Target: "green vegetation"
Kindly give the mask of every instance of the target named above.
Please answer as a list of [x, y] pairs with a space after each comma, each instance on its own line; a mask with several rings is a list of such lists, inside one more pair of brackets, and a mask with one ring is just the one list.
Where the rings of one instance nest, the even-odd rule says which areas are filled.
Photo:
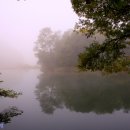
[[129, 41], [130, 35], [130, 1], [128, 0], [76, 0], [71, 0], [73, 9], [76, 12], [80, 19], [78, 23], [76, 25], [75, 30], [84, 34], [88, 37], [94, 36], [94, 35], [98, 33], [102, 34], [105, 38], [104, 42], [100, 42], [97, 40], [93, 41], [93, 42], [90, 46], [86, 48], [86, 50], [79, 54], [79, 60], [78, 67], [82, 70], [89, 70], [94, 71], [98, 70], [108, 72], [112, 72], [127, 71], [130, 66], [130, 59], [129, 61], [128, 56], [125, 52], [125, 48], [127, 48], [130, 44], [130, 39]]
[[13, 90], [6, 90], [2, 88], [0, 88], [0, 96], [6, 97], [15, 98], [22, 94], [23, 93], [18, 93]]
[[[35, 53], [38, 58], [38, 63], [40, 64], [41, 68], [44, 72], [46, 71], [55, 72], [53, 71], [69, 70], [69, 71], [76, 67], [78, 58], [78, 54], [84, 50], [87, 45], [88, 47], [87, 43], [91, 43], [93, 39], [94, 38], [91, 38], [87, 39], [86, 37], [82, 35], [72, 31], [73, 30], [69, 30], [63, 33], [62, 35], [58, 32], [54, 32], [49, 28], [43, 28], [40, 32], [40, 33], [36, 42], [35, 51], [37, 53]], [[100, 42], [101, 40], [102, 42], [103, 38], [102, 36], [97, 34], [96, 37]]]
[[[23, 93], [18, 93], [13, 90], [6, 90], [2, 88], [0, 88], [0, 96], [5, 97], [16, 98], [20, 95]], [[2, 79], [0, 82], [3, 82]], [[0, 74], [1, 74], [1, 73], [0, 72]]]
[[[5, 123], [3, 124], [10, 123], [12, 118], [16, 116], [20, 115], [24, 112], [23, 111], [18, 109], [18, 108], [14, 106], [12, 107], [8, 107], [10, 108], [6, 109], [2, 112], [0, 112], [0, 123]], [[20, 95], [23, 93], [18, 93], [13, 90], [6, 90], [2, 88], [0, 88], [0, 97], [3, 97], [16, 98]]]
[[12, 118], [16, 116], [20, 115], [24, 112], [20, 110], [16, 107], [12, 107], [7, 109], [6, 109], [2, 112], [0, 114], [0, 123], [2, 123], [7, 124], [5, 123], [10, 123]]

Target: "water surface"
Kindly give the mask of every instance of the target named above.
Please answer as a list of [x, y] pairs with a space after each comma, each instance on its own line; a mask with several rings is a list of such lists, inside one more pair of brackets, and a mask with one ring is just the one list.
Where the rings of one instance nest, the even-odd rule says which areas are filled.
[[[10, 122], [1, 122], [0, 127], [4, 124], [2, 129], [7, 130], [69, 130], [126, 130], [130, 130], [130, 123], [129, 125], [130, 117], [130, 75], [123, 73], [104, 76], [99, 73], [71, 73], [42, 73], [37, 70], [24, 71], [14, 70], [3, 70], [1, 77], [4, 82], [0, 84], [0, 88], [12, 89], [18, 92], [22, 92], [24, 94], [15, 99], [7, 98], [0, 97], [0, 113], [9, 112], [12, 107], [16, 107], [18, 111], [16, 112], [17, 115], [10, 117]], [[20, 110], [24, 112], [21, 114], [17, 114]]]

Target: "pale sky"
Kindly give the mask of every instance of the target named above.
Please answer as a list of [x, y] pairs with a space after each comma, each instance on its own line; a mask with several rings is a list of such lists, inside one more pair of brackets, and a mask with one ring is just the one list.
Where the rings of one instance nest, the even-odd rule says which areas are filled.
[[70, 0], [25, 0], [27, 1], [21, 0], [20, 1], [14, 0], [0, 0], [0, 48], [4, 43], [4, 47], [6, 45], [12, 47], [12, 48], [17, 50], [23, 58], [26, 63], [32, 63], [34, 64], [36, 60], [33, 53], [34, 43], [37, 39], [40, 30], [45, 27], [50, 27], [54, 30], [59, 30], [64, 31], [68, 29], [73, 28], [78, 18], [71, 7], [71, 5]]

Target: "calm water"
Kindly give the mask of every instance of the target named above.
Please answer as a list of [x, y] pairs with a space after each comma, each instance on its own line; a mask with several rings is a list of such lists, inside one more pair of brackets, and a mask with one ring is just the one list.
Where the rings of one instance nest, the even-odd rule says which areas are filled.
[[[1, 79], [5, 81], [0, 84], [1, 88], [13, 89], [24, 94], [15, 99], [5, 98], [1, 97], [0, 100], [0, 129], [7, 130], [130, 130], [130, 75], [123, 73], [116, 75], [107, 76], [103, 76], [98, 73], [84, 73], [80, 74], [76, 73], [52, 74], [43, 74], [37, 70], [26, 71], [10, 70], [4, 70], [2, 71]], [[10, 112], [12, 107], [18, 109], [13, 116], [8, 112]], [[7, 118], [8, 115], [10, 122], [1, 118]], [[23, 114], [17, 114], [17, 112], [23, 110]]]

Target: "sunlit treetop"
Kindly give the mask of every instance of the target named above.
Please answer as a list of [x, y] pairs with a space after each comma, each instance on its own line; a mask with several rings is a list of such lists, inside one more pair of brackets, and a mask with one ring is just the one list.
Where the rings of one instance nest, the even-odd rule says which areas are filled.
[[[93, 43], [90, 47], [91, 48], [86, 48], [86, 51], [80, 54], [79, 57], [79, 67], [84, 70], [93, 70], [91, 71], [100, 70], [114, 72], [116, 72], [124, 70], [129, 67], [129, 61], [125, 53], [124, 52], [124, 48], [126, 48], [130, 43], [129, 39], [130, 37], [130, 0], [71, 0], [73, 9], [77, 13], [79, 17], [79, 21], [76, 25], [75, 29], [76, 31], [84, 33], [85, 35], [89, 37], [95, 35], [93, 34], [99, 33], [104, 35], [106, 40], [105, 39], [103, 43], [102, 44], [97, 41]], [[115, 67], [117, 67], [118, 68], [116, 71]], [[119, 69], [117, 66], [120, 65]]]

